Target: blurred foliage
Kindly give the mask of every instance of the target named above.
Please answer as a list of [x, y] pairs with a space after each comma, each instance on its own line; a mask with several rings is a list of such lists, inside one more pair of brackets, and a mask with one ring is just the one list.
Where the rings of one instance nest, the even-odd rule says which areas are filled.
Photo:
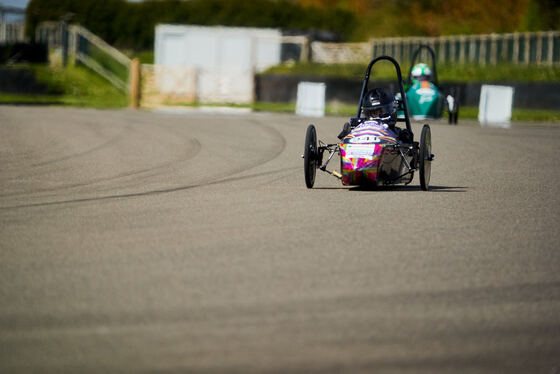
[[[438, 80], [444, 82], [505, 82], [512, 81], [521, 82], [525, 81], [536, 82], [560, 82], [560, 66], [517, 65], [506, 63], [494, 65], [462, 64], [441, 63], [437, 65]], [[367, 64], [330, 64], [308, 63], [285, 63], [267, 69], [263, 74], [275, 74], [342, 77], [348, 78], [363, 79]], [[372, 79], [396, 79], [395, 69], [391, 63], [381, 61], [373, 67], [371, 75]], [[404, 80], [408, 75], [410, 65], [404, 62], [401, 66], [401, 70]]]
[[33, 30], [40, 21], [57, 20], [64, 16], [72, 17], [71, 21], [81, 24], [110, 43], [119, 47], [140, 50], [153, 48], [155, 26], [160, 23], [281, 28], [287, 30], [310, 31], [322, 30], [335, 32], [341, 40], [364, 41], [372, 37], [416, 35], [421, 36], [432, 36], [456, 34], [499, 33], [504, 32], [554, 30], [560, 29], [560, 2], [556, 0], [503, 0], [481, 1], [449, 0], [192, 0], [188, 1], [174, 0], [147, 0], [140, 2], [129, 2], [121, 0], [31, 0], [27, 8], [27, 21], [28, 35], [34, 36]]
[[134, 52], [128, 56], [131, 58], [135, 57], [139, 59], [140, 63], [145, 64], [154, 64], [155, 59], [154, 57], [154, 53], [153, 49], [149, 50], [145, 50]]
[[71, 22], [81, 24], [111, 44], [129, 49], [138, 50], [153, 48], [155, 26], [160, 23], [203, 25], [219, 25], [228, 26], [281, 28], [289, 30], [327, 30], [335, 32], [343, 39], [348, 39], [352, 34], [357, 23], [355, 14], [339, 7], [308, 7], [300, 5], [296, 2], [287, 0], [194, 0], [190, 1], [170, 0], [149, 0], [141, 2], [127, 2], [123, 0], [31, 0], [27, 8], [27, 34], [33, 37], [35, 27], [42, 21], [58, 20], [62, 17], [71, 17]]
[[556, 0], [503, 0], [481, 1], [445, 0], [296, 0], [304, 6], [329, 6], [336, 7], [353, 12], [357, 17], [359, 21], [351, 37], [354, 40], [366, 40], [371, 37], [400, 36], [416, 35], [421, 36], [433, 36], [457, 34], [475, 34], [525, 31], [560, 30], [560, 2]]

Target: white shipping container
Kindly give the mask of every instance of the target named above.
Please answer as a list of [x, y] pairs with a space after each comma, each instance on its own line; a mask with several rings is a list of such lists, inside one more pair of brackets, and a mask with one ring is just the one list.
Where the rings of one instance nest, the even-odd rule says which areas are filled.
[[[170, 25], [157, 25], [156, 29], [154, 54], [156, 65], [188, 68], [196, 72], [195, 77], [196, 81], [189, 85], [197, 91], [193, 94], [199, 102], [224, 102], [249, 103], [253, 101], [254, 73], [280, 63], [282, 38], [281, 31], [274, 29], [244, 28], [230, 27], [213, 27]], [[178, 87], [169, 84], [175, 77], [161, 75], [177, 70], [161, 69], [161, 74], [155, 77], [162, 92], [174, 94]]]

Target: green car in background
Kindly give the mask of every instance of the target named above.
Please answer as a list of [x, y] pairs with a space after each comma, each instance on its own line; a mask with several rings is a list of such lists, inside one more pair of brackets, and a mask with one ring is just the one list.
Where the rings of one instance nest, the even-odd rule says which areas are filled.
[[[438, 83], [434, 52], [428, 45], [421, 45], [414, 54], [412, 59], [411, 66], [405, 87], [409, 113], [415, 120], [432, 119], [441, 118], [445, 109], [447, 109], [450, 124], [457, 124], [459, 105], [458, 98], [453, 89], [445, 95]], [[432, 57], [432, 69], [425, 63], [414, 64], [422, 49], [426, 49]]]

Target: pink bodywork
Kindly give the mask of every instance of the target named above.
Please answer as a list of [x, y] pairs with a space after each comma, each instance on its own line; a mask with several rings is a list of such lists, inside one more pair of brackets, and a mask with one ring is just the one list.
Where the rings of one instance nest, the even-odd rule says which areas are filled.
[[342, 182], [345, 185], [361, 185], [368, 184], [377, 185], [381, 183], [378, 179], [383, 158], [384, 150], [386, 145], [396, 143], [396, 134], [381, 123], [374, 121], [367, 121], [354, 128], [350, 134], [345, 137], [339, 145], [340, 147]]

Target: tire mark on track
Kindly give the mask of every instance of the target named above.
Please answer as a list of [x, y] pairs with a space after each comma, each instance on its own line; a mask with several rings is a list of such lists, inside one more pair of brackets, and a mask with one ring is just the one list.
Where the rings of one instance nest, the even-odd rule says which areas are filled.
[[[158, 189], [138, 192], [134, 193], [118, 194], [104, 196], [94, 197], [39, 203], [25, 204], [1, 207], [0, 210], [14, 209], [46, 206], [85, 202], [137, 197], [176, 192], [206, 186], [253, 178], [265, 175], [275, 174], [280, 171], [291, 170], [295, 170], [295, 168], [290, 168], [235, 177], [235, 175], [255, 168], [273, 160], [279, 156], [285, 150], [287, 142], [284, 136], [276, 129], [262, 121], [254, 119], [249, 119], [246, 121], [262, 128], [274, 138], [279, 139], [280, 146], [276, 150], [265, 157], [254, 162], [237, 168], [226, 174], [222, 174], [218, 177], [212, 177], [205, 180], [204, 178], [198, 183], [190, 185], [176, 187], [165, 189]], [[169, 163], [152, 167], [147, 169], [107, 178], [100, 178], [93, 182], [91, 181], [47, 189], [36, 190], [31, 193], [54, 192], [70, 188], [81, 187], [110, 180], [114, 180], [134, 175], [168, 166], [174, 163], [188, 160], [194, 158], [200, 151], [202, 146], [197, 139], [193, 139], [197, 148], [195, 153], [182, 160], [175, 160]], [[0, 197], [9, 197], [29, 195], [30, 193], [16, 193], [5, 195], [0, 195]]]
[[[195, 157], [201, 151], [201, 145], [197, 138], [189, 138], [189, 148], [191, 151], [186, 156], [157, 164], [151, 167], [131, 170], [123, 173], [119, 173], [115, 175], [90, 179], [83, 182], [67, 184], [60, 186], [49, 188], [42, 188], [31, 191], [17, 192], [6, 194], [0, 194], [0, 198], [23, 196], [32, 194], [57, 192], [67, 189], [89, 186], [94, 184], [112, 181], [146, 173], [159, 169], [163, 169], [177, 163], [184, 162]], [[111, 144], [116, 143], [119, 139], [116, 137], [100, 146], [77, 155], [73, 155], [55, 160], [51, 160], [41, 164], [51, 164], [57, 162], [80, 157], [86, 154], [92, 153], [106, 147]], [[119, 134], [118, 138], [122, 138], [121, 134]], [[127, 126], [129, 129], [131, 126]]]
[[85, 151], [72, 154], [54, 159], [45, 161], [39, 163], [31, 164], [32, 167], [40, 167], [72, 159], [79, 158], [98, 151], [104, 148], [116, 143], [122, 139], [125, 131], [130, 129], [133, 126], [130, 124], [121, 129], [123, 130], [105, 142], [95, 147], [89, 149]]
[[107, 200], [131, 198], [157, 195], [178, 192], [196, 188], [222, 184], [232, 182], [249, 179], [260, 177], [286, 171], [295, 171], [294, 167], [258, 173], [244, 176], [230, 177], [206, 183], [192, 185], [182, 186], [166, 189], [152, 190], [143, 192], [122, 194], [93, 197], [49, 202], [28, 204], [0, 207], [0, 210], [10, 210], [26, 208], [40, 207], [58, 205], [73, 204]]
[[168, 167], [176, 163], [183, 162], [193, 158], [200, 152], [201, 146], [197, 139], [192, 139], [190, 144], [195, 151], [186, 157], [158, 164], [148, 168], [132, 170], [127, 172], [111, 176], [91, 179], [87, 181], [79, 183], [68, 184], [51, 188], [44, 188], [38, 189], [28, 192], [16, 192], [9, 194], [0, 194], [0, 198], [22, 196], [39, 193], [52, 192], [58, 192], [67, 189], [89, 186], [94, 184], [112, 181], [142, 174], [155, 170]]

